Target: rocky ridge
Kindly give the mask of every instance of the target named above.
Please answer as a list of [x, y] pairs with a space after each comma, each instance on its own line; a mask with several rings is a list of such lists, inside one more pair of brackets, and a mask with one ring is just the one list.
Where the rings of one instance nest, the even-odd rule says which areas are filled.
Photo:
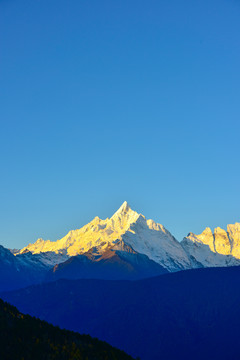
[[218, 227], [212, 232], [210, 228], [206, 228], [202, 233], [198, 235], [191, 233], [180, 242], [162, 225], [157, 223], [152, 220], [148, 220], [142, 215], [131, 209], [127, 202], [124, 202], [120, 208], [114, 213], [112, 217], [104, 220], [96, 217], [89, 223], [77, 230], [72, 230], [60, 240], [54, 241], [39, 239], [34, 243], [28, 245], [19, 251], [15, 250], [14, 255], [22, 261], [39, 261], [42, 267], [52, 267], [58, 264], [63, 263], [73, 256], [83, 255], [89, 253], [97, 253], [100, 257], [106, 252], [119, 250], [123, 254], [130, 250], [134, 253], [147, 256], [151, 260], [157, 263], [170, 272], [193, 268], [227, 266], [240, 265], [240, 222], [233, 225], [228, 225], [226, 231]]

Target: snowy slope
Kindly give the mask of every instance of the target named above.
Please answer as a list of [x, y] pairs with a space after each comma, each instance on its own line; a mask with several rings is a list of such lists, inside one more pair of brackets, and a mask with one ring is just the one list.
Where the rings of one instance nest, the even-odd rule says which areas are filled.
[[147, 220], [143, 215], [139, 215], [138, 219], [133, 223], [131, 225], [128, 231], [122, 236], [122, 240], [126, 243], [130, 245], [133, 249], [139, 253], [145, 254], [152, 260], [160, 264], [166, 268], [170, 271], [175, 271], [183, 269], [187, 269], [191, 267], [191, 264], [187, 255], [179, 242], [173, 237], [169, 231], [165, 229], [163, 225], [158, 224], [151, 220]]
[[230, 266], [240, 264], [240, 223], [228, 226], [226, 231], [220, 228], [216, 228], [213, 233], [210, 228], [206, 228], [199, 236], [191, 233], [179, 243], [164, 226], [151, 220], [147, 220], [143, 215], [132, 210], [125, 201], [120, 208], [114, 213], [112, 217], [103, 220], [96, 216], [91, 222], [79, 229], [71, 231], [61, 239], [54, 242], [49, 240], [38, 239], [35, 243], [29, 245], [18, 251], [14, 250], [14, 254], [18, 257], [25, 256], [24, 261], [40, 262], [43, 267], [49, 267], [66, 261], [69, 257], [84, 254], [95, 249], [100, 255], [104, 253], [115, 246], [123, 245], [121, 251], [127, 251], [127, 246], [129, 246], [136, 252], [148, 256], [149, 259], [155, 261], [169, 271], [176, 271], [184, 269], [203, 267]]
[[193, 267], [210, 267], [227, 266], [240, 265], [240, 223], [235, 223], [237, 224], [227, 226], [227, 232], [219, 227], [214, 229], [213, 233], [210, 228], [206, 228], [202, 233], [198, 235], [191, 233], [186, 237], [182, 240], [181, 244], [190, 258]]
[[26, 266], [37, 266], [43, 268], [41, 269], [49, 268], [67, 260], [69, 257], [66, 253], [65, 251], [56, 253], [54, 252], [44, 252], [32, 254], [29, 250], [25, 252], [16, 254], [16, 256], [15, 256], [18, 260], [18, 261]]
[[68, 256], [73, 256], [83, 254], [96, 246], [101, 253], [121, 240], [132, 247], [138, 253], [147, 255], [150, 259], [155, 261], [170, 271], [174, 271], [182, 269], [190, 268], [191, 264], [184, 250], [180, 244], [162, 225], [158, 224], [151, 220], [147, 220], [144, 216], [132, 210], [125, 201], [116, 213], [109, 219], [102, 220], [98, 217], [94, 218], [91, 222], [80, 229], [71, 231], [64, 237], [56, 242], [46, 241], [42, 239], [37, 240], [34, 244], [30, 244], [18, 252], [21, 254], [29, 250], [34, 254], [38, 254], [48, 252], [53, 252], [57, 254], [65, 252]]
[[23, 255], [18, 256], [14, 256], [10, 251], [2, 246], [0, 246], [0, 291], [20, 288], [41, 281], [47, 272], [47, 268], [41, 262], [32, 260], [29, 252], [28, 259]]

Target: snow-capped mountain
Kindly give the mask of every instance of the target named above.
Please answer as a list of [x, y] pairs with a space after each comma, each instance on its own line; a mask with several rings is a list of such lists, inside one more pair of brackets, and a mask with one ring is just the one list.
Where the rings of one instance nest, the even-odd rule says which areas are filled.
[[181, 243], [181, 244], [190, 258], [193, 267], [210, 267], [227, 266], [240, 265], [240, 223], [235, 223], [227, 226], [227, 231], [224, 230], [218, 227], [214, 229], [213, 233], [210, 228], [206, 228], [200, 235], [196, 235], [192, 233], [185, 237]]
[[165, 268], [170, 271], [176, 271], [182, 269], [186, 269], [191, 267], [191, 263], [187, 254], [181, 245], [163, 225], [155, 223], [153, 220], [148, 220], [142, 215], [132, 210], [125, 201], [116, 213], [109, 219], [102, 220], [96, 216], [91, 222], [80, 229], [71, 231], [64, 237], [56, 242], [46, 241], [39, 239], [34, 244], [30, 244], [18, 252], [21, 254], [29, 250], [33, 254], [38, 254], [48, 252], [59, 254], [65, 252], [66, 255], [73, 256], [84, 254], [93, 248], [98, 248], [99, 253], [103, 253], [110, 246], [114, 246], [120, 239], [125, 244], [131, 246], [134, 251], [141, 254], [147, 255], [149, 259], [153, 260]]
[[19, 288], [43, 281], [45, 279], [46, 275], [53, 265], [57, 264], [66, 260], [68, 256], [61, 254], [49, 253], [49, 252], [37, 254], [33, 254], [30, 252], [24, 252], [21, 254], [16, 255], [9, 250], [0, 245], [0, 291], [14, 289]]
[[[34, 243], [19, 250], [10, 250], [0, 247], [0, 275], [3, 283], [0, 282], [0, 289], [9, 286], [15, 288], [24, 285], [61, 277], [74, 278], [81, 278], [134, 279], [158, 275], [162, 273], [202, 267], [212, 267], [240, 265], [240, 222], [233, 225], [228, 225], [227, 231], [217, 227], [213, 233], [210, 228], [206, 228], [199, 236], [191, 233], [180, 242], [162, 225], [147, 219], [142, 215], [132, 210], [125, 201], [120, 208], [109, 218], [102, 220], [96, 216], [91, 222], [79, 229], [71, 231], [60, 240], [54, 241], [39, 239]], [[7, 279], [12, 279], [8, 283]]]
[[0, 291], [14, 289], [26, 286], [40, 281], [45, 271], [47, 271], [46, 267], [29, 253], [26, 258], [26, 255], [15, 256], [7, 249], [0, 245]]

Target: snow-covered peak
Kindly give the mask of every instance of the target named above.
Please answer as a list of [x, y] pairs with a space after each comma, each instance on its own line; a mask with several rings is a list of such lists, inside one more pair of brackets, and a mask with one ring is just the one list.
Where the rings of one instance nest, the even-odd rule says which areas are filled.
[[235, 223], [237, 224], [227, 226], [227, 231], [219, 227], [216, 227], [213, 232], [210, 228], [206, 228], [201, 234], [197, 235], [191, 233], [182, 241], [186, 242], [186, 241], [190, 242], [203, 244], [209, 246], [210, 250], [216, 253], [224, 255], [232, 255], [240, 260], [240, 223]]
[[123, 249], [129, 247], [138, 253], [144, 254], [169, 270], [172, 271], [194, 267], [205, 266], [222, 266], [232, 264], [236, 264], [236, 259], [240, 259], [240, 224], [229, 225], [227, 232], [224, 229], [216, 228], [213, 233], [210, 228], [206, 228], [201, 234], [197, 235], [190, 233], [180, 244], [174, 237], [164, 226], [152, 220], [148, 220], [142, 215], [131, 209], [126, 200], [115, 213], [111, 217], [104, 220], [97, 217], [80, 229], [68, 231], [68, 234], [61, 239], [54, 242], [49, 240], [45, 241], [40, 238], [34, 244], [30, 244], [18, 252], [22, 254], [30, 250], [32, 254], [43, 254], [49, 253], [48, 257], [42, 257], [44, 263], [56, 261], [60, 258], [83, 254], [96, 247], [98, 254], [103, 254], [107, 249], [112, 248], [120, 241], [124, 244]]
[[128, 201], [124, 201], [123, 203], [117, 211], [115, 212], [113, 216], [116, 214], [120, 215], [120, 214], [124, 215], [125, 214], [129, 211], [131, 211], [131, 209], [128, 203], [126, 202]]
[[113, 245], [117, 240], [121, 239], [121, 236], [130, 228], [131, 224], [136, 222], [140, 215], [131, 209], [127, 202], [125, 201], [112, 217], [102, 221], [97, 215], [92, 221], [81, 228], [76, 230], [72, 230], [65, 236], [61, 239], [54, 242], [48, 240], [38, 239], [34, 244], [30, 244], [18, 252], [22, 253], [26, 251], [30, 251], [34, 254], [37, 254], [41, 252], [53, 252], [58, 253], [65, 249], [68, 255], [72, 256], [84, 253], [93, 247], [101, 247], [103, 251], [110, 245]]
[[64, 250], [68, 256], [73, 256], [85, 253], [96, 246], [99, 253], [103, 252], [110, 247], [114, 246], [117, 242], [122, 241], [128, 246], [131, 246], [133, 250], [146, 255], [151, 259], [154, 260], [170, 270], [176, 270], [190, 267], [190, 263], [187, 256], [178, 241], [165, 229], [163, 225], [157, 223], [152, 220], [147, 220], [143, 215], [138, 213], [130, 208], [129, 204], [125, 201], [118, 210], [114, 213], [112, 217], [102, 220], [96, 216], [92, 221], [81, 228], [82, 229], [72, 230], [65, 236], [61, 239], [55, 242], [47, 241], [40, 239], [24, 248], [20, 252], [30, 251], [34, 254], [49, 252], [60, 253]]
[[114, 214], [110, 219], [111, 222], [113, 227], [116, 229], [120, 230], [120, 232], [125, 231], [127, 231], [131, 224], [136, 222], [140, 215], [141, 214], [139, 214], [131, 209], [127, 202], [125, 201], [121, 206]]
[[189, 233], [187, 237], [182, 240], [185, 241], [185, 239], [194, 243], [199, 243], [207, 245], [210, 247], [211, 251], [214, 251], [214, 237], [212, 232], [210, 228], [208, 227], [206, 227], [204, 231], [201, 234], [197, 235], [193, 233]]
[[139, 215], [135, 223], [131, 224], [129, 230], [122, 236], [122, 240], [128, 245], [132, 247], [133, 249], [139, 253], [147, 255], [150, 259], [158, 263], [170, 271], [176, 271], [182, 269], [187, 269], [191, 267], [190, 261], [182, 246], [166, 228], [162, 225], [157, 223], [152, 220], [147, 220], [143, 215]]
[[240, 224], [236, 223], [235, 225], [227, 225], [227, 231], [219, 227], [215, 228], [213, 233], [210, 228], [206, 228], [201, 234], [197, 235], [190, 233], [181, 243], [185, 250], [187, 252], [191, 259], [193, 259], [203, 266], [220, 266], [239, 265], [240, 253]]

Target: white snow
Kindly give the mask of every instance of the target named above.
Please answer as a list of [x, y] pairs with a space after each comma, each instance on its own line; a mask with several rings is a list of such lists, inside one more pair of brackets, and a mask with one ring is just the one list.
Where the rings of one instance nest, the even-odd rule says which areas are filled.
[[221, 266], [240, 265], [240, 222], [233, 225], [228, 225], [227, 232], [217, 227], [212, 234], [211, 228], [206, 228], [201, 235], [197, 235], [190, 233], [180, 244], [164, 226], [146, 218], [131, 209], [127, 202], [124, 202], [120, 208], [114, 213], [112, 217], [102, 220], [96, 216], [92, 221], [81, 228], [76, 230], [72, 230], [65, 236], [61, 239], [54, 242], [49, 240], [38, 239], [35, 243], [29, 245], [14, 253], [21, 261], [26, 261], [34, 263], [38, 262], [44, 267], [48, 267], [53, 266], [64, 261], [69, 257], [85, 253], [95, 246], [100, 254], [120, 241], [127, 245], [131, 246], [134, 251], [146, 255], [151, 259], [162, 265], [170, 271], [174, 271], [198, 267]]

